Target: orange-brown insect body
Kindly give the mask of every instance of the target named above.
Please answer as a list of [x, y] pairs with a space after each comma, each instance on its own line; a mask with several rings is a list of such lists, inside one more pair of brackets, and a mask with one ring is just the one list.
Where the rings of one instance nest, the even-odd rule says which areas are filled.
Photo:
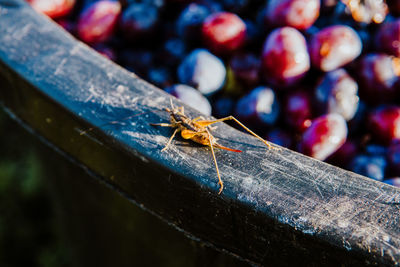
[[170, 124], [166, 123], [162, 123], [152, 124], [150, 125], [159, 126], [169, 127], [176, 128], [165, 147], [161, 150], [163, 151], [166, 150], [169, 146], [176, 133], [180, 132], [182, 137], [182, 138], [191, 140], [197, 143], [208, 146], [210, 147], [217, 172], [220, 188], [219, 193], [221, 193], [223, 189], [223, 183], [220, 176], [219, 170], [214, 151], [214, 147], [230, 151], [237, 152], [241, 152], [240, 150], [232, 149], [224, 146], [218, 143], [216, 138], [212, 135], [210, 131], [211, 129], [210, 125], [227, 120], [233, 120], [241, 126], [247, 131], [254, 136], [260, 140], [268, 146], [268, 148], [275, 148], [266, 141], [253, 132], [234, 117], [230, 116], [221, 119], [213, 120], [207, 120], [200, 116], [200, 117], [193, 119], [187, 117], [184, 113], [184, 108], [182, 107], [175, 108], [171, 102], [171, 109], [165, 107], [165, 111], [170, 114]]
[[191, 140], [202, 145], [211, 146], [231, 151], [238, 152], [242, 152], [239, 150], [233, 149], [225, 147], [218, 143], [216, 138], [209, 132], [209, 128], [210, 122], [214, 121], [205, 120], [201, 117], [195, 119], [191, 119], [186, 116], [183, 111], [183, 106], [172, 110], [168, 108], [164, 109], [170, 114], [171, 127], [178, 128], [178, 131], [180, 131], [182, 138]]

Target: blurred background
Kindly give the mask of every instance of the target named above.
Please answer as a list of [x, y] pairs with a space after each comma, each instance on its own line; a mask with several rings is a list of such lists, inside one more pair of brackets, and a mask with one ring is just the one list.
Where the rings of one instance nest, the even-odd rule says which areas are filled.
[[38, 153], [37, 140], [8, 116], [0, 108], [0, 226], [0, 266], [70, 266], [68, 250], [62, 241], [61, 232], [56, 217], [54, 205], [50, 200], [49, 192], [45, 182], [45, 173], [43, 169], [43, 164]]

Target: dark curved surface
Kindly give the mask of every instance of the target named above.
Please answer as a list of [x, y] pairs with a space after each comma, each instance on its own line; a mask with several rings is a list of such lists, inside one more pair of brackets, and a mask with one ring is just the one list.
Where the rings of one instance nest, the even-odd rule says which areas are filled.
[[[304, 156], [289, 150], [269, 151], [259, 141], [224, 124], [220, 124], [215, 132], [222, 144], [243, 150], [243, 154], [217, 150], [216, 155], [226, 190], [218, 196], [217, 176], [209, 149], [178, 138], [166, 152], [160, 152], [171, 134], [170, 129], [151, 127], [148, 122], [168, 122], [168, 116], [153, 109], [169, 106], [170, 96], [109, 61], [72, 37], [48, 19], [37, 14], [21, 0], [0, 0], [0, 103], [10, 113], [58, 149], [74, 159], [125, 197], [194, 239], [237, 255], [241, 258], [260, 265], [285, 264], [335, 265], [342, 264], [362, 265], [369, 264], [389, 265], [400, 264], [400, 190]], [[149, 113], [135, 117], [124, 125], [115, 125], [80, 136], [81, 130], [145, 111]], [[186, 113], [194, 117], [199, 113], [185, 106]], [[175, 105], [180, 105], [174, 98]]]

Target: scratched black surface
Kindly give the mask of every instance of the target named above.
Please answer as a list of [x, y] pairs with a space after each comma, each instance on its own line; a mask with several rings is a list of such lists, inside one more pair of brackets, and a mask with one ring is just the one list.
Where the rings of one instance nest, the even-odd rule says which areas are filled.
[[[3, 86], [0, 92], [0, 102], [7, 111], [36, 133], [42, 136], [59, 150], [75, 159], [127, 198], [191, 237], [260, 265], [310, 264], [389, 265], [400, 264], [400, 190], [312, 159], [289, 150], [269, 151], [258, 140], [221, 123], [214, 132], [223, 145], [243, 150], [240, 154], [218, 150], [216, 154], [225, 188], [222, 194], [218, 195], [217, 177], [209, 149], [178, 138], [166, 152], [160, 152], [171, 134], [170, 129], [151, 127], [148, 122], [167, 122], [168, 115], [153, 110], [169, 106], [169, 96], [165, 93], [102, 57], [85, 45], [77, 41], [50, 20], [35, 13], [21, 0], [0, 0], [0, 81]], [[149, 112], [133, 118], [124, 124], [110, 126], [80, 136], [80, 130], [144, 111]], [[185, 111], [192, 116], [200, 115], [195, 110], [185, 107]], [[174, 99], [175, 105], [183, 105]]]

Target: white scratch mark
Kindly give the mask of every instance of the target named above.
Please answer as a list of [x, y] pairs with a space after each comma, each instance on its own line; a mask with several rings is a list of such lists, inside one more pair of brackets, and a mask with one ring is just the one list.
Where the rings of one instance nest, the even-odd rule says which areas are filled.
[[14, 32], [13, 36], [16, 40], [20, 40], [22, 39], [29, 33], [32, 26], [32, 24], [27, 24], [26, 26], [19, 30]]
[[78, 43], [71, 49], [70, 54], [70, 55], [74, 55], [78, 53], [81, 49], [82, 48], [82, 44]]
[[317, 190], [317, 191], [320, 195], [322, 199], [325, 199], [319, 187], [319, 185], [314, 181], [316, 180], [311, 180]]
[[89, 95], [87, 98], [87, 99], [84, 100], [84, 103], [86, 103], [93, 99], [94, 98], [93, 95]]
[[63, 67], [67, 61], [67, 59], [65, 58], [63, 59], [62, 59], [60, 63], [58, 65], [54, 73], [56, 75], [58, 75], [61, 71]]

